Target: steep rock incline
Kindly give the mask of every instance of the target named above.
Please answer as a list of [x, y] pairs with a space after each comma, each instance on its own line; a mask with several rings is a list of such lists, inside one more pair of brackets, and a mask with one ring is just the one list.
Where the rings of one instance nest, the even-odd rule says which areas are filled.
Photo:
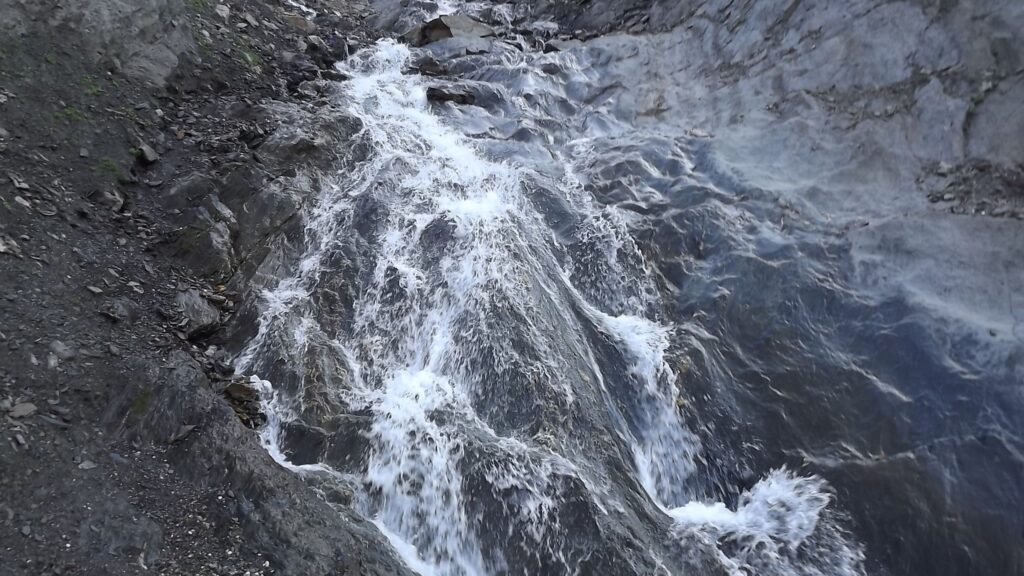
[[254, 1], [118, 0], [71, 2], [17, 0], [0, 4], [0, 456], [0, 552], [3, 574], [403, 574], [382, 536], [365, 521], [328, 505], [314, 489], [273, 462], [251, 428], [261, 421], [253, 390], [233, 374], [221, 327], [243, 303], [222, 285], [302, 204], [297, 191], [276, 189], [263, 165], [288, 173], [289, 154], [316, 156], [307, 133], [296, 143], [272, 134], [283, 121], [274, 111], [311, 104], [298, 86], [332, 74], [332, 64], [366, 41], [372, 32], [361, 24], [369, 8], [354, 2], [310, 1], [316, 15], [297, 6]]

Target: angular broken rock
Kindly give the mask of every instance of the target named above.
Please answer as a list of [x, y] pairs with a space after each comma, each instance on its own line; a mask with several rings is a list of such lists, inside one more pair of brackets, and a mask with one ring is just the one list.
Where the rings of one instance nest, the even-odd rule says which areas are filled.
[[266, 415], [262, 413], [259, 398], [259, 393], [243, 380], [237, 380], [230, 383], [223, 391], [224, 396], [240, 420], [247, 426], [251, 428], [257, 428], [266, 422]]
[[61, 361], [67, 361], [77, 357], [77, 352], [58, 340], [55, 340], [51, 342], [49, 347], [52, 353]]
[[24, 402], [15, 405], [10, 409], [9, 415], [11, 418], [18, 419], [28, 417], [32, 415], [37, 411], [37, 406], [29, 402]]
[[20, 247], [14, 239], [5, 234], [0, 234], [0, 254], [7, 254], [15, 257], [22, 258], [22, 253]]
[[177, 294], [175, 301], [180, 308], [187, 322], [186, 335], [190, 340], [208, 335], [216, 330], [220, 324], [220, 314], [218, 310], [206, 301], [198, 291], [193, 289]]
[[317, 28], [316, 24], [305, 17], [301, 15], [293, 14], [285, 14], [281, 17], [285, 22], [293, 27], [298, 29], [303, 32], [309, 34], [315, 32]]
[[103, 188], [105, 189], [94, 191], [90, 196], [91, 200], [99, 204], [107, 206], [114, 212], [118, 212], [125, 206], [125, 197], [120, 191], [115, 188]]
[[481, 38], [494, 36], [494, 30], [483, 23], [462, 15], [445, 15], [430, 21], [406, 33], [403, 37], [409, 44], [415, 47], [419, 47], [448, 38], [460, 37], [471, 38]]
[[159, 154], [154, 149], [144, 142], [140, 142], [138, 147], [139, 153], [138, 158], [141, 163], [148, 165], [157, 162], [160, 158]]

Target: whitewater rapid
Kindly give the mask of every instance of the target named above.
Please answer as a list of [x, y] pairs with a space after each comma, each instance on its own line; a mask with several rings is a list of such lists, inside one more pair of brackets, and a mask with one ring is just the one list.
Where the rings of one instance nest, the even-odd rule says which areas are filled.
[[[647, 547], [639, 552], [617, 551], [608, 573], [673, 573], [709, 561], [731, 574], [862, 574], [860, 549], [824, 518], [833, 497], [823, 480], [782, 469], [769, 471], [734, 502], [716, 501], [696, 480], [698, 460], [713, 460], [683, 417], [686, 383], [673, 342], [700, 331], [695, 319], [683, 325], [665, 316], [656, 279], [631, 234], [637, 213], [594, 201], [587, 186], [602, 146], [640, 137], [601, 107], [543, 96], [599, 89], [597, 75], [582, 68], [571, 53], [523, 54], [505, 47], [472, 74], [506, 103], [498, 111], [440, 108], [426, 99], [427, 80], [408, 71], [417, 54], [387, 39], [349, 58], [330, 109], [361, 122], [351, 147], [369, 151], [366, 157], [322, 176], [305, 219], [305, 249], [291, 276], [265, 293], [258, 331], [237, 364], [261, 390], [268, 421], [260, 436], [271, 456], [297, 473], [345, 486], [354, 493], [352, 507], [377, 525], [409, 568], [425, 576], [523, 573], [592, 574], [602, 547]], [[339, 413], [359, 420], [358, 436], [365, 445], [347, 468], [326, 457], [314, 464], [291, 464], [285, 445], [289, 422], [301, 421], [326, 428], [337, 426]], [[345, 273], [335, 262], [359, 236], [359, 270], [346, 280], [355, 293], [350, 321], [342, 328], [322, 307], [325, 279]], [[298, 384], [284, 387], [266, 377], [271, 362], [283, 356], [303, 374]], [[518, 144], [493, 135], [529, 126], [535, 135]], [[571, 216], [571, 225], [557, 225], [543, 206], [555, 206]]]

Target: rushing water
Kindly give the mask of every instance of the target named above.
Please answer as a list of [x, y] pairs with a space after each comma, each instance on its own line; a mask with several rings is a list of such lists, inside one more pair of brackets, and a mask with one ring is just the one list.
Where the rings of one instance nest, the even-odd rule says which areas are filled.
[[[258, 331], [239, 363], [263, 388], [269, 422], [261, 434], [270, 453], [297, 472], [353, 492], [352, 506], [381, 529], [410, 568], [424, 575], [531, 573], [566, 574], [608, 573], [859, 574], [862, 554], [829, 513], [832, 497], [823, 479], [779, 468], [744, 486], [716, 489], [715, 463], [743, 459], [709, 450], [688, 418], [688, 375], [695, 356], [714, 356], [715, 339], [702, 328], [699, 314], [681, 321], [665, 301], [665, 284], [635, 236], [647, 227], [647, 213], [668, 201], [650, 179], [694, 183], [694, 138], [675, 138], [624, 123], [603, 98], [602, 80], [572, 52], [548, 54], [496, 44], [489, 54], [452, 60], [478, 94], [478, 106], [459, 108], [427, 103], [427, 80], [407, 69], [420, 54], [388, 39], [352, 57], [343, 70], [353, 78], [340, 85], [329, 110], [361, 121], [352, 146], [366, 153], [325, 177], [305, 218], [305, 252], [289, 278], [267, 293]], [[296, 423], [326, 431], [331, 440], [313, 462], [289, 463], [288, 443], [301, 442]], [[614, 202], [609, 173], [626, 174], [636, 186], [626, 202]], [[299, 376], [294, 383], [273, 382], [274, 365], [284, 359]]]

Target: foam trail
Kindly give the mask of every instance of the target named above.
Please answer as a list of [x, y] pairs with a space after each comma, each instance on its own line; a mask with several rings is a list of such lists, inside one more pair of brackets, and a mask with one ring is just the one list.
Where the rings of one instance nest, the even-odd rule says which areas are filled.
[[[350, 145], [369, 149], [366, 159], [324, 179], [305, 215], [305, 250], [291, 277], [265, 293], [259, 329], [238, 362], [241, 373], [269, 371], [282, 356], [295, 366], [299, 382], [287, 385], [255, 377], [269, 419], [260, 436], [270, 455], [296, 472], [355, 484], [357, 510], [375, 523], [410, 569], [429, 576], [522, 572], [587, 573], [612, 544], [633, 538], [629, 523], [655, 512], [671, 519], [670, 538], [707, 540], [718, 549], [717, 562], [736, 573], [751, 566], [786, 575], [812, 574], [819, 564], [803, 562], [796, 553], [814, 541], [830, 498], [823, 481], [776, 470], [746, 493], [736, 508], [696, 500], [693, 479], [701, 444], [681, 417], [678, 378], [669, 365], [675, 326], [658, 317], [659, 291], [630, 232], [628, 215], [595, 205], [579, 175], [588, 170], [586, 157], [572, 155], [581, 140], [617, 131], [614, 121], [567, 123], [566, 130], [583, 130], [567, 147], [521, 148], [518, 162], [496, 160], [485, 147], [504, 143], [461, 134], [455, 111], [442, 118], [426, 100], [424, 79], [403, 72], [411, 57], [410, 48], [386, 40], [351, 57], [343, 69], [350, 77], [332, 103], [363, 126]], [[340, 417], [364, 423], [357, 436], [367, 443], [354, 472], [341, 473], [327, 461], [299, 466], [289, 463], [286, 442], [290, 423], [312, 421], [326, 429]], [[340, 329], [316, 304], [332, 277], [337, 254], [359, 253], [350, 324]], [[571, 242], [559, 238], [531, 195], [538, 188], [573, 213]], [[526, 57], [510, 57], [495, 65], [529, 76], [510, 91], [544, 88]], [[652, 558], [621, 559], [620, 569], [670, 572], [668, 554], [651, 552]], [[524, 98], [512, 98], [524, 123], [553, 112]], [[857, 574], [857, 548], [838, 554], [836, 575]], [[615, 483], [622, 467], [647, 498], [638, 504], [631, 487]], [[311, 359], [330, 370], [304, 369]], [[572, 54], [560, 61], [574, 71]]]

